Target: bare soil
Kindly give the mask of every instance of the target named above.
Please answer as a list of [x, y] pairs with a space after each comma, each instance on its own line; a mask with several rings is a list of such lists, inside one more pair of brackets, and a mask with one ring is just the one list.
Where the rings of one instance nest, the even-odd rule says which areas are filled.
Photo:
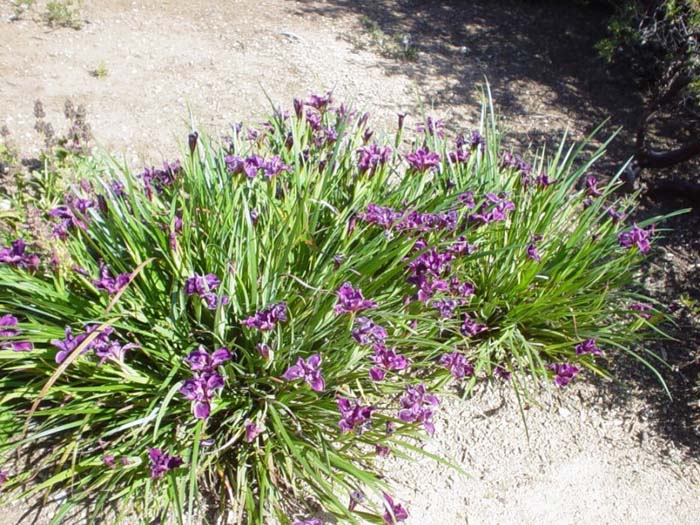
[[[592, 47], [603, 34], [607, 13], [594, 5], [582, 6], [575, 2], [495, 1], [463, 2], [238, 0], [214, 3], [203, 0], [133, 1], [92, 1], [82, 9], [83, 29], [49, 28], [40, 20], [42, 1], [20, 20], [12, 21], [9, 2], [0, 3], [0, 123], [9, 125], [14, 142], [30, 155], [40, 147], [32, 113], [34, 99], [42, 99], [48, 118], [59, 128], [64, 100], [70, 98], [86, 106], [97, 144], [135, 166], [176, 157], [194, 118], [195, 128], [219, 134], [237, 120], [255, 125], [274, 105], [290, 106], [292, 98], [333, 88], [336, 97], [372, 111], [378, 131], [392, 129], [397, 111], [408, 111], [414, 125], [423, 110], [447, 119], [452, 130], [473, 127], [479, 118], [480, 90], [486, 75], [513, 145], [521, 148], [554, 144], [565, 130], [579, 140], [607, 117], [606, 131], [624, 127], [600, 173], [609, 173], [631, 153], [629, 137], [642, 97], [623, 74], [607, 72]], [[442, 404], [435, 439], [425, 444], [430, 451], [453, 460], [473, 476], [467, 479], [425, 458], [411, 465], [391, 458], [382, 465], [397, 487], [397, 497], [410, 508], [409, 524], [540, 523], [696, 524], [700, 515], [700, 434], [692, 400], [700, 397], [693, 389], [698, 374], [698, 310], [691, 302], [700, 300], [700, 220], [696, 211], [673, 220], [652, 261], [640, 277], [648, 290], [673, 308], [677, 326], [669, 328], [678, 341], [648, 346], [665, 356], [674, 368], [662, 371], [673, 397], [672, 401], [651, 374], [621, 356], [614, 366], [621, 383], [586, 379], [561, 392], [546, 387], [536, 402], [524, 402], [524, 421], [517, 401], [508, 385], [487, 386], [470, 399], [447, 398]], [[54, 508], [48, 505], [40, 515], [28, 513], [28, 505], [19, 503], [2, 510], [0, 525], [45, 523]], [[410, 49], [413, 62], [391, 57], [367, 29], [371, 26]], [[654, 197], [646, 200], [641, 214], [654, 215], [684, 206], [684, 201]], [[105, 77], [90, 74], [104, 64]]]

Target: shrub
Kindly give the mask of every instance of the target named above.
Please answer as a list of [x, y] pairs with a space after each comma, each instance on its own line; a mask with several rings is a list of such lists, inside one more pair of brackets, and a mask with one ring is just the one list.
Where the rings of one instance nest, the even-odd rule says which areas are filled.
[[[518, 386], [521, 375], [536, 374], [564, 387], [582, 368], [603, 374], [606, 360], [621, 352], [635, 353], [634, 344], [661, 314], [631, 289], [633, 270], [650, 247], [651, 221], [631, 226], [623, 221], [633, 202], [614, 203], [615, 182], [605, 185], [588, 176], [583, 189], [576, 187], [603, 149], [577, 165], [583, 147], [560, 148], [550, 160], [540, 151], [530, 165], [509, 152], [502, 153], [494, 121], [485, 110], [480, 131], [449, 141], [443, 137], [441, 122], [429, 118], [420, 125], [406, 155], [394, 150], [403, 142], [403, 115], [392, 147], [373, 142], [367, 118], [344, 106], [332, 107], [329, 95], [296, 102], [293, 116], [277, 110], [261, 130], [235, 128], [222, 145], [192, 133], [184, 160], [135, 174], [113, 161], [95, 170], [45, 214], [54, 236], [52, 256], [37, 257], [31, 242], [9, 238], [0, 252], [0, 384], [3, 473], [6, 491], [27, 496], [44, 490], [68, 492], [55, 520], [86, 504], [96, 522], [111, 508], [126, 513], [126, 501], [144, 522], [173, 513], [181, 522], [203, 495], [231, 512], [235, 523], [315, 523], [320, 509], [346, 521], [394, 522], [404, 520], [409, 502], [393, 501], [388, 483], [371, 468], [374, 456], [422, 451], [415, 441], [435, 431], [431, 418], [444, 387], [454, 381], [468, 389], [475, 381], [494, 376]], [[25, 471], [10, 463], [13, 451], [25, 452], [37, 444], [46, 450]]]

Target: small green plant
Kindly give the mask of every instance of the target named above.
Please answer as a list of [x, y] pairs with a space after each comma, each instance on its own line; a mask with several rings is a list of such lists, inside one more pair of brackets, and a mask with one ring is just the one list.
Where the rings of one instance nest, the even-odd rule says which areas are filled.
[[[104, 523], [106, 513], [116, 506], [118, 524], [127, 511], [146, 524], [172, 517], [183, 523], [207, 495], [232, 524], [319, 524], [321, 509], [344, 522], [397, 523], [407, 518], [406, 502], [393, 501], [387, 481], [372, 468], [376, 456], [418, 452], [433, 458], [419, 442], [437, 431], [431, 418], [448, 383], [455, 381], [468, 390], [479, 380], [509, 381], [522, 391], [520, 378], [535, 375], [564, 387], [584, 370], [605, 375], [606, 361], [625, 351], [652, 368], [653, 354], [637, 354], [635, 342], [664, 315], [630, 288], [635, 270], [650, 248], [654, 220], [631, 226], [623, 219], [634, 204], [615, 201], [616, 180], [604, 185], [586, 173], [605, 148], [582, 160], [583, 146], [567, 148], [564, 142], [551, 158], [538, 152], [530, 163], [502, 149], [500, 135], [486, 105], [479, 131], [447, 141], [440, 120], [424, 119], [405, 153], [393, 149], [403, 143], [403, 116], [391, 146], [373, 141], [367, 117], [343, 105], [334, 108], [330, 94], [295, 102], [292, 116], [277, 110], [260, 130], [235, 128], [223, 144], [192, 133], [183, 160], [137, 174], [109, 159], [100, 164], [82, 164], [84, 177], [44, 211], [52, 240], [44, 256], [30, 239], [9, 237], [0, 246], [0, 480], [7, 494], [23, 496], [62, 489], [67, 495], [53, 522], [86, 507], [92, 523]], [[28, 468], [13, 460], [36, 444], [46, 450]]]
[[11, 3], [13, 11], [13, 20], [19, 20], [35, 5], [35, 0], [12, 0]]
[[90, 71], [91, 76], [99, 79], [103, 79], [107, 77], [109, 73], [109, 71], [104, 61], [100, 61], [100, 62], [96, 68]]
[[44, 14], [44, 18], [47, 24], [52, 27], [63, 27], [78, 30], [83, 27], [84, 22], [81, 16], [82, 2], [75, 0], [51, 0], [46, 5], [46, 9]]
[[376, 50], [382, 57], [405, 61], [415, 61], [418, 57], [418, 48], [413, 45], [411, 34], [388, 34], [383, 31], [378, 23], [368, 17], [364, 16], [359, 20], [366, 34], [351, 37], [351, 42], [356, 49], [360, 50], [370, 48]]

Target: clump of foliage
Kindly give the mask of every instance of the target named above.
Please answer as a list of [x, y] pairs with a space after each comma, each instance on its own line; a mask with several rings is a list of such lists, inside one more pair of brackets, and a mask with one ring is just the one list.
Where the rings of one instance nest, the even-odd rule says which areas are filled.
[[90, 71], [90, 75], [96, 78], [101, 79], [105, 78], [109, 75], [109, 71], [105, 62], [101, 61], [94, 69]]
[[[449, 140], [443, 136], [442, 121], [425, 118], [405, 144], [403, 114], [392, 146], [374, 141], [368, 118], [324, 95], [295, 101], [293, 114], [278, 111], [258, 130], [235, 127], [222, 144], [191, 133], [184, 159], [136, 174], [113, 161], [95, 168], [44, 213], [53, 237], [51, 255], [39, 255], [30, 238], [7, 237], [0, 250], [0, 472], [6, 493], [27, 496], [42, 491], [67, 491], [54, 522], [86, 504], [95, 523], [113, 508], [118, 523], [129, 508], [145, 523], [172, 515], [182, 522], [205, 495], [235, 523], [321, 524], [320, 510], [348, 522], [397, 523], [407, 518], [411, 503], [393, 500], [388, 482], [373, 469], [374, 457], [424, 451], [416, 441], [439, 430], [432, 420], [446, 386], [455, 382], [466, 388], [493, 377], [519, 385], [521, 376], [537, 375], [564, 387], [584, 370], [604, 374], [606, 362], [624, 351], [649, 364], [635, 345], [662, 315], [631, 288], [634, 270], [651, 247], [653, 221], [631, 225], [624, 220], [635, 203], [614, 199], [615, 182], [604, 185], [586, 173], [603, 149], [582, 160], [583, 147], [562, 147], [550, 158], [539, 152], [530, 163], [502, 149], [495, 121], [485, 109], [480, 130]], [[36, 444], [48, 450], [25, 469], [11, 460]]]
[[82, 29], [84, 23], [81, 12], [82, 10], [82, 1], [78, 0], [51, 0], [46, 5], [44, 15], [44, 19], [47, 24], [52, 27], [62, 27], [77, 30]]
[[598, 48], [604, 58], [612, 63], [619, 62], [632, 66], [641, 85], [648, 93], [636, 132], [636, 147], [634, 168], [664, 168], [690, 159], [700, 154], [700, 142], [697, 137], [700, 126], [700, 45], [698, 39], [700, 35], [700, 3], [696, 0], [628, 0], [617, 4], [617, 11], [609, 23], [609, 37], [599, 43]]
[[356, 49], [371, 49], [376, 50], [382, 57], [398, 60], [411, 62], [417, 60], [418, 56], [418, 49], [414, 43], [409, 33], [401, 33], [389, 34], [382, 30], [381, 26], [375, 21], [363, 15], [360, 21], [363, 31], [361, 34], [351, 36], [351, 42]]

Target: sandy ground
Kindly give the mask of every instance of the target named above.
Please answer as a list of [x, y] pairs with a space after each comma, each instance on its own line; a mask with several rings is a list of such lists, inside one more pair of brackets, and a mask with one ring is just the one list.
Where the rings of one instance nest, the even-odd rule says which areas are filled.
[[[8, 124], [15, 142], [29, 152], [38, 145], [32, 113], [35, 98], [43, 101], [49, 119], [59, 128], [64, 100], [68, 97], [86, 105], [98, 145], [136, 165], [175, 156], [189, 126], [188, 107], [196, 117], [197, 127], [219, 133], [235, 121], [257, 122], [270, 108], [265, 92], [275, 104], [289, 106], [292, 98], [332, 88], [339, 99], [352, 100], [372, 111], [379, 129], [390, 127], [400, 109], [417, 114], [421, 103], [435, 106], [434, 112], [470, 127], [478, 116], [476, 85], [488, 72], [499, 105], [523, 144], [570, 128], [578, 138], [589, 129], [592, 115], [605, 115], [614, 108], [613, 123], [625, 124], [627, 98], [611, 101], [564, 73], [556, 83], [537, 73], [543, 68], [558, 68], [557, 45], [576, 45], [576, 41], [538, 42], [538, 34], [526, 24], [538, 15], [487, 2], [466, 5], [469, 19], [438, 42], [441, 33], [427, 30], [416, 62], [406, 63], [383, 57], [372, 46], [357, 50], [362, 12], [353, 2], [299, 2], [282, 0], [209, 2], [204, 0], [136, 1], [89, 2], [81, 14], [88, 22], [82, 30], [48, 29], [35, 14], [10, 23], [8, 2], [0, 3], [0, 124]], [[544, 391], [539, 404], [527, 405], [527, 436], [516, 401], [510, 389], [495, 384], [469, 400], [445, 399], [438, 417], [436, 438], [425, 447], [454, 461], [473, 475], [469, 480], [424, 458], [410, 465], [387, 459], [384, 468], [397, 485], [396, 496], [410, 508], [410, 525], [498, 523], [695, 524], [700, 521], [700, 465], [697, 441], [678, 441], [656, 421], [644, 391], [584, 379], [564, 392]], [[22, 503], [1, 510], [0, 525], [45, 523], [51, 508], [42, 516], [26, 515]], [[423, 14], [412, 19], [398, 17], [393, 23], [420, 33]], [[489, 30], [489, 24], [501, 17], [522, 35]], [[104, 63], [108, 76], [98, 79], [89, 73]], [[562, 27], [579, 24], [577, 19], [558, 18]], [[454, 13], [448, 10], [440, 15], [452, 20]], [[511, 71], [520, 67], [522, 78]]]

